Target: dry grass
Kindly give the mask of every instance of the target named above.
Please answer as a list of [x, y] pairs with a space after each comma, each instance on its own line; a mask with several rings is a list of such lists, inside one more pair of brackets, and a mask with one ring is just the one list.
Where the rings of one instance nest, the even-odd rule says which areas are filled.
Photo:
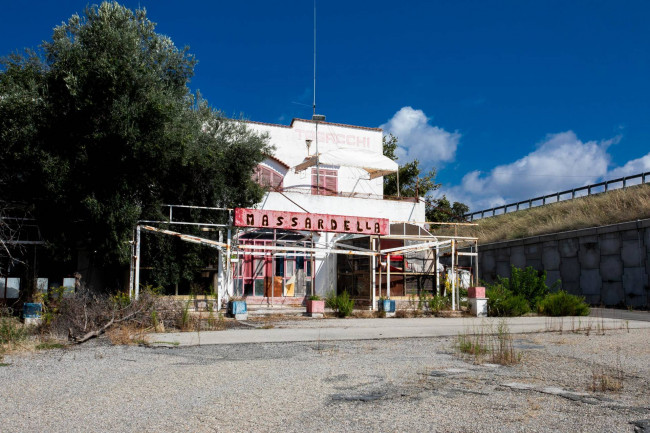
[[622, 378], [617, 374], [612, 374], [602, 371], [592, 371], [592, 381], [588, 389], [593, 392], [618, 392], [623, 389], [623, 385]]
[[471, 333], [459, 334], [456, 343], [456, 348], [462, 356], [471, 359], [475, 364], [480, 364], [486, 361], [503, 365], [512, 365], [521, 362], [522, 358], [522, 354], [516, 351], [513, 346], [513, 340], [506, 321], [501, 320], [495, 329], [491, 326], [485, 326], [476, 331]]
[[[478, 226], [463, 227], [457, 234], [464, 236], [477, 236], [481, 243], [487, 243], [521, 238], [559, 232], [619, 223], [641, 219], [650, 218], [650, 184], [645, 184], [623, 189], [610, 191], [606, 193], [570, 200], [488, 218], [477, 220]], [[453, 229], [447, 228], [440, 228], [432, 232], [440, 235], [453, 233]]]
[[141, 337], [144, 332], [140, 326], [130, 323], [126, 323], [126, 324], [115, 326], [107, 330], [106, 334], [113, 345], [137, 345], [142, 343], [143, 341]]
[[376, 317], [376, 313], [374, 311], [368, 310], [355, 310], [351, 315], [351, 317], [358, 318], [371, 318]]

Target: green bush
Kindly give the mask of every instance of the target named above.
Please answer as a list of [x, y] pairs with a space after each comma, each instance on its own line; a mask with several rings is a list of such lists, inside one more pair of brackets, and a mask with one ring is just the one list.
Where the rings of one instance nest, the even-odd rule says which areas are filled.
[[[546, 271], [540, 272], [530, 266], [523, 269], [511, 265], [511, 276], [508, 278], [498, 277], [497, 283], [502, 285], [510, 291], [514, 296], [521, 295], [529, 302], [532, 307], [536, 307], [538, 303], [549, 293], [549, 288], [546, 284]], [[560, 282], [558, 281], [553, 284], [552, 288], [559, 286]]]
[[428, 299], [428, 307], [430, 312], [436, 314], [443, 310], [448, 309], [451, 303], [450, 299], [451, 298], [439, 295], [434, 295], [433, 297]]
[[339, 317], [347, 317], [352, 313], [354, 305], [354, 300], [350, 299], [349, 295], [347, 291], [343, 291], [340, 295], [336, 296], [333, 292], [327, 297], [326, 302], [326, 306], [334, 310]]
[[575, 295], [570, 294], [561, 290], [557, 292], [549, 294], [542, 300], [538, 303], [538, 313], [550, 316], [585, 316], [589, 314], [590, 310], [589, 306], [584, 301], [584, 297], [580, 297]]
[[546, 271], [539, 272], [532, 267], [527, 267], [523, 269], [511, 265], [511, 276], [508, 278], [499, 276], [494, 284], [486, 284], [486, 294], [488, 298], [488, 310], [490, 315], [495, 316], [518, 316], [523, 315], [533, 310], [538, 309], [538, 305], [545, 299], [551, 289], [554, 289], [560, 285], [560, 281], [555, 282], [550, 289], [546, 284]]
[[486, 292], [488, 299], [488, 311], [490, 316], [506, 317], [513, 316], [520, 316], [530, 312], [530, 306], [526, 298], [521, 295], [515, 295], [508, 289], [499, 283], [492, 285], [488, 285]]

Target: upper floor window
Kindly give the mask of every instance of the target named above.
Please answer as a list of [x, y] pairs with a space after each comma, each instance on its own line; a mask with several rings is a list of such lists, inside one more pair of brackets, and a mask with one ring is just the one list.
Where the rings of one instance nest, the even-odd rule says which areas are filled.
[[259, 164], [256, 169], [254, 174], [254, 178], [257, 183], [264, 187], [273, 188], [282, 188], [283, 184], [283, 180], [284, 176], [280, 173], [265, 165]]
[[311, 190], [313, 195], [338, 195], [338, 171], [330, 169], [320, 169], [319, 172], [316, 168], [312, 168], [312, 180], [311, 184], [312, 186]]

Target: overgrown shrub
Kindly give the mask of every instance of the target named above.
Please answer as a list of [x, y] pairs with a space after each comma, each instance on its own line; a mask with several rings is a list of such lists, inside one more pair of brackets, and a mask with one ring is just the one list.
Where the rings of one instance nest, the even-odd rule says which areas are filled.
[[532, 267], [527, 267], [523, 269], [511, 265], [511, 276], [508, 278], [499, 276], [494, 284], [486, 284], [486, 294], [488, 298], [488, 311], [491, 316], [520, 316], [538, 308], [538, 304], [547, 296], [550, 290], [554, 289], [560, 285], [560, 281], [555, 282], [550, 289], [546, 284], [546, 271], [539, 272]]
[[340, 295], [336, 295], [332, 293], [327, 297], [326, 302], [326, 307], [333, 309], [336, 313], [338, 317], [347, 317], [352, 313], [354, 305], [354, 300], [350, 299], [350, 297], [347, 291], [343, 291]]
[[530, 306], [527, 300], [522, 295], [514, 295], [512, 292], [502, 285], [498, 284], [488, 285], [486, 292], [488, 299], [488, 311], [490, 316], [504, 317], [519, 316], [526, 314], [530, 311]]
[[24, 328], [17, 318], [13, 317], [0, 317], [0, 345], [5, 346], [14, 346], [27, 338], [27, 334]]
[[589, 314], [590, 310], [589, 306], [584, 302], [584, 297], [573, 295], [561, 290], [557, 292], [549, 294], [542, 300], [538, 303], [538, 313], [549, 316], [585, 316]]
[[9, 315], [3, 315], [0, 311], [0, 363], [4, 358], [4, 354], [14, 348], [27, 338], [27, 333], [22, 325], [17, 318]]
[[[508, 289], [514, 296], [521, 295], [529, 302], [531, 307], [535, 308], [539, 302], [549, 293], [549, 288], [546, 284], [546, 271], [540, 272], [530, 266], [522, 269], [511, 265], [511, 276], [508, 278], [498, 277], [497, 283], [502, 285]], [[559, 280], [552, 285], [551, 290], [559, 286]]]

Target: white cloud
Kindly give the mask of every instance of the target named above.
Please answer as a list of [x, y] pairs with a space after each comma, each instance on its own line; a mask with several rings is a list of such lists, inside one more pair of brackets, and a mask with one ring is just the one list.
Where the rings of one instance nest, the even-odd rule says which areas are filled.
[[624, 166], [616, 168], [612, 170], [608, 173], [607, 179], [613, 179], [622, 177], [641, 173], [650, 171], [650, 152], [644, 156], [640, 158], [628, 161]]
[[423, 111], [414, 109], [408, 105], [398, 110], [388, 122], [380, 126], [386, 133], [390, 133], [398, 138], [398, 147], [395, 152], [401, 163], [409, 162], [417, 158], [425, 166], [454, 160], [461, 134], [457, 132], [449, 132], [439, 127], [430, 125], [430, 120]]
[[[488, 208], [594, 183], [607, 176], [610, 159], [607, 149], [610, 144], [618, 141], [619, 137], [599, 142], [593, 141], [583, 142], [571, 131], [554, 134], [550, 134], [529, 154], [511, 163], [498, 166], [487, 173], [473, 170], [464, 176], [460, 185], [445, 188], [437, 194], [446, 194], [448, 198], [468, 204], [473, 211]], [[627, 170], [631, 173], [642, 171], [639, 167], [650, 164], [650, 154], [638, 160], [631, 161], [619, 170]]]

